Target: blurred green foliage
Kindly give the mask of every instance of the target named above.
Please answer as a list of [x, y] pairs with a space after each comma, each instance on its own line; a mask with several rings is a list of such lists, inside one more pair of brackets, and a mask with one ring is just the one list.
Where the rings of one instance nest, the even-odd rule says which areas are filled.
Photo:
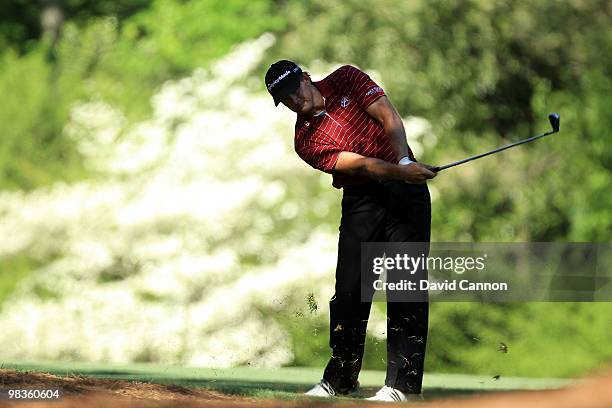
[[[181, 0], [132, 0], [120, 2], [81, 0], [58, 1], [65, 17], [60, 38], [56, 43], [42, 37], [39, 4], [23, 0], [0, 4], [0, 75], [2, 139], [0, 146], [0, 189], [32, 189], [61, 179], [72, 180], [87, 176], [74, 146], [61, 135], [72, 105], [79, 100], [101, 99], [120, 107], [130, 120], [146, 117], [149, 98], [165, 80], [180, 76], [226, 53], [233, 44], [270, 30], [280, 38], [269, 58], [290, 58], [307, 66], [315, 60], [353, 64], [380, 72], [387, 93], [402, 115], [419, 115], [431, 121], [437, 141], [427, 146], [422, 161], [442, 164], [547, 130], [546, 116], [551, 110], [561, 113], [561, 133], [552, 137], [442, 173], [430, 185], [435, 191], [432, 236], [437, 241], [610, 241], [612, 228], [612, 138], [610, 134], [612, 79], [612, 4], [606, 0], [526, 1], [477, 0], [392, 2], [384, 0], [331, 2], [316, 0], [310, 2]], [[427, 368], [434, 371], [553, 376], [575, 375], [612, 359], [612, 349], [607, 338], [612, 322], [611, 303], [498, 304], [445, 303], [432, 305]], [[327, 328], [319, 321], [306, 325], [287, 324], [295, 342], [297, 364], [323, 363], [326, 359], [326, 333], [310, 334]], [[32, 266], [32, 260], [20, 256], [0, 264], [0, 300]], [[334, 194], [329, 187], [309, 180], [303, 195]], [[375, 347], [376, 356], [368, 357], [365, 368], [384, 368], [384, 347]], [[336, 208], [318, 220], [332, 223], [338, 216]], [[508, 344], [509, 353], [499, 353], [498, 343]], [[281, 225], [278, 233], [290, 233], [291, 225]]]
[[121, 108], [129, 119], [143, 118], [150, 110], [149, 99], [165, 80], [179, 77], [223, 55], [235, 44], [270, 30], [280, 30], [283, 25], [283, 18], [272, 15], [274, 3], [270, 1], [233, 0], [220, 3], [215, 1], [150, 0], [111, 1], [67, 0], [52, 2], [62, 10], [64, 18], [60, 38], [55, 42], [43, 35], [40, 21], [43, 2], [35, 4], [25, 1], [3, 3], [0, 8], [0, 88], [4, 96], [0, 116], [3, 132], [3, 142], [0, 148], [0, 189], [28, 189], [49, 184], [58, 179], [71, 180], [87, 176], [74, 145], [63, 137], [62, 129], [68, 118], [71, 106], [79, 100], [101, 99]]
[[[440, 371], [461, 373], [465, 372], [507, 376], [550, 376], [567, 377], [607, 367], [612, 359], [612, 348], [606, 339], [609, 335], [612, 303], [535, 303], [507, 304], [438, 303], [432, 305], [431, 313], [427, 362], [428, 369], [434, 372]], [[507, 345], [507, 353], [500, 350], [500, 343]]]
[[37, 47], [44, 31], [41, 22], [43, 9], [55, 6], [60, 9], [64, 20], [85, 24], [95, 18], [105, 16], [114, 16], [122, 20], [151, 5], [152, 0], [134, 0], [124, 1], [102, 0], [43, 0], [39, 1], [23, 0], [13, 0], [0, 2], [0, 47], [8, 46], [23, 53]]
[[4, 301], [16, 288], [20, 281], [27, 277], [33, 270], [43, 265], [46, 260], [42, 261], [34, 258], [25, 253], [19, 253], [9, 257], [0, 258], [0, 311]]
[[43, 52], [38, 50], [21, 57], [9, 50], [0, 56], [0, 91], [4, 98], [0, 112], [0, 123], [2, 123], [2, 142], [0, 146], [0, 188], [15, 188], [29, 189], [42, 185], [50, 184], [59, 177], [66, 179], [74, 179], [81, 176], [81, 161], [73, 145], [62, 137], [62, 127], [67, 117], [68, 101], [61, 97], [57, 82], [53, 78], [52, 68], [47, 63]]

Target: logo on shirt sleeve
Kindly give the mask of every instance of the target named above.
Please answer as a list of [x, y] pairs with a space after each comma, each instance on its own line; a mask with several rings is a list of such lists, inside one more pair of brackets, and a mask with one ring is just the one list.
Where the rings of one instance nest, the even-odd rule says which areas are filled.
[[345, 95], [341, 100], [340, 103], [341, 107], [344, 108], [349, 105], [350, 101]]
[[368, 96], [375, 93], [379, 92], [383, 92], [383, 89], [381, 87], [377, 86], [369, 90], [366, 94], [366, 96]]

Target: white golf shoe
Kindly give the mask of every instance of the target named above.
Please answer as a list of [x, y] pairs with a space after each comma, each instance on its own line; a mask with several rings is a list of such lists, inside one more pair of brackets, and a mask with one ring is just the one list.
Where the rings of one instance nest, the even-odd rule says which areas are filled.
[[336, 394], [335, 390], [332, 387], [326, 380], [322, 379], [321, 381], [308, 391], [304, 394], [309, 396], [329, 398], [335, 396]]
[[394, 388], [385, 385], [373, 396], [366, 399], [370, 401], [393, 402], [398, 402], [419, 401], [423, 400], [422, 394], [406, 394]]

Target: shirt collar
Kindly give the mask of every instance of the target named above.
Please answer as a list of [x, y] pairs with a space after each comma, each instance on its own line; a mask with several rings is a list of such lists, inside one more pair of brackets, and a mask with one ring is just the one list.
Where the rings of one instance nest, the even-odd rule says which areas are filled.
[[[312, 82], [312, 83], [319, 91], [324, 98], [327, 98], [332, 95], [333, 91], [333, 87], [324, 79], [320, 81]], [[297, 124], [300, 128], [305, 122], [312, 122], [313, 120], [320, 119], [326, 115], [321, 115], [316, 117], [308, 118], [303, 117], [302, 115], [298, 115], [297, 120]]]

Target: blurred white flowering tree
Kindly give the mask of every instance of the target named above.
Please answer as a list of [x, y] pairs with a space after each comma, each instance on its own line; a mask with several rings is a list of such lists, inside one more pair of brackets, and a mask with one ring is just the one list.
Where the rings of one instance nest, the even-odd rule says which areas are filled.
[[[60, 359], [119, 362], [150, 361], [221, 367], [243, 364], [277, 366], [293, 362], [292, 340], [285, 324], [287, 317], [309, 319], [305, 298], [310, 291], [319, 302], [318, 319], [326, 320], [327, 302], [333, 291], [340, 192], [330, 187], [330, 177], [312, 170], [293, 153], [293, 114], [285, 109], [276, 109], [262, 86], [254, 87], [249, 74], [260, 63], [264, 52], [275, 40], [269, 33], [240, 46], [208, 70], [199, 70], [179, 81], [166, 83], [153, 98], [153, 116], [147, 121], [130, 125], [119, 110], [99, 100], [75, 106], [64, 132], [76, 141], [90, 168], [100, 176], [88, 181], [25, 193], [5, 193], [0, 196], [0, 236], [0, 257], [24, 253], [50, 261], [30, 275], [5, 303], [0, 316], [0, 345], [5, 359], [23, 360]], [[415, 120], [406, 123], [414, 136], [422, 133], [427, 123]], [[373, 331], [384, 337], [384, 320], [375, 312]], [[411, 140], [412, 147], [419, 151], [418, 141]]]

